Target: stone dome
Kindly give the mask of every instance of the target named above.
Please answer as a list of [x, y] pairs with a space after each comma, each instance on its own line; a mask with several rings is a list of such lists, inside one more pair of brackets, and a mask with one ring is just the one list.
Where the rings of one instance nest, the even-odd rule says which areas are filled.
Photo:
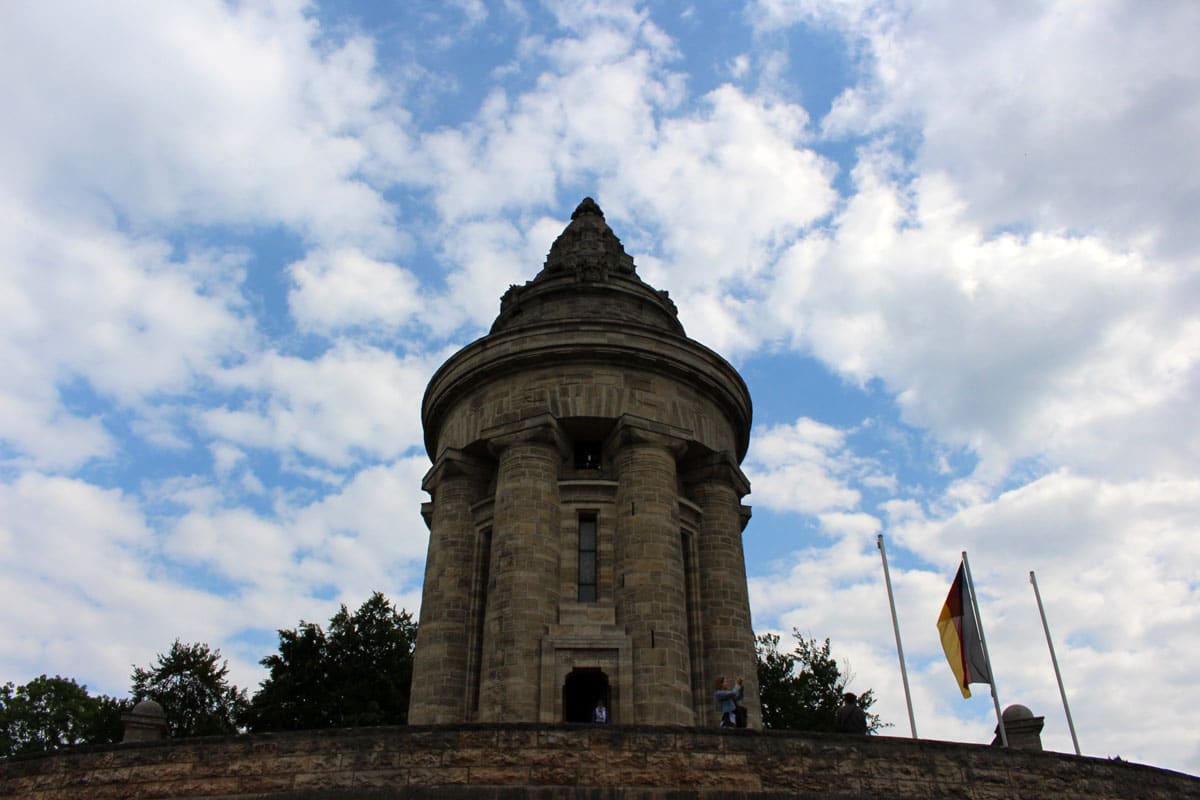
[[1002, 717], [1005, 722], [1013, 722], [1019, 720], [1031, 719], [1034, 718], [1034, 714], [1028, 707], [1021, 704], [1013, 704], [1006, 707], [1002, 713]]
[[148, 699], [138, 702], [129, 713], [141, 716], [165, 717], [165, 712], [162, 706], [158, 702]]

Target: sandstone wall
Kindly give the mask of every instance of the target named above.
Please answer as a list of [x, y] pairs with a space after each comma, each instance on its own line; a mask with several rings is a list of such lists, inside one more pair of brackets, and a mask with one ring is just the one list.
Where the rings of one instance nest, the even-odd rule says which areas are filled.
[[547, 413], [558, 419], [581, 417], [613, 419], [628, 414], [681, 428], [695, 441], [714, 451], [729, 451], [740, 459], [747, 448], [751, 414], [748, 393], [739, 375], [718, 355], [689, 339], [664, 337], [661, 331], [566, 323], [532, 332], [519, 331], [486, 337], [468, 346], [445, 363], [431, 381], [424, 400], [423, 419], [428, 453], [435, 461], [445, 448], [465, 448], [482, 437], [484, 429]]
[[860, 798], [990, 800], [1005, 798], [1055, 798], [1059, 800], [1177, 800], [1200, 797], [1200, 778], [1124, 762], [960, 744], [881, 737], [532, 724], [354, 729], [222, 737], [86, 748], [40, 757], [0, 760], [0, 798], [39, 800], [185, 798], [341, 800], [351, 798], [585, 798], [592, 800], [627, 798]]

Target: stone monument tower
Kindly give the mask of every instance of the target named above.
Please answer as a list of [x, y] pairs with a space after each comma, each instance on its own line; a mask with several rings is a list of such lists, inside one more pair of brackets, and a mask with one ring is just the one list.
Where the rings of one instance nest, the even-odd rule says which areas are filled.
[[422, 485], [433, 499], [422, 509], [431, 531], [414, 668], [410, 724], [589, 721], [597, 700], [605, 701], [614, 724], [716, 726], [713, 684], [722, 676], [745, 676], [750, 727], [762, 726], [741, 535], [751, 511], [740, 502], [750, 487], [738, 465], [748, 449], [752, 403], [742, 378], [722, 357], [686, 336], [671, 300], [642, 281], [599, 207], [588, 197], [578, 206], [534, 280], [507, 290], [491, 331], [450, 358], [429, 381], [422, 410], [426, 446], [433, 464]]

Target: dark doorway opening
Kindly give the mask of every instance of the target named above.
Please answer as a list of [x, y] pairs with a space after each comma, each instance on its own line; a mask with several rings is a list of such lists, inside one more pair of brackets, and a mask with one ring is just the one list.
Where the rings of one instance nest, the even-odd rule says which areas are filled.
[[563, 698], [564, 718], [565, 722], [592, 722], [593, 711], [598, 700], [603, 702], [609, 710], [609, 721], [612, 722], [612, 711], [609, 699], [609, 680], [600, 668], [575, 668], [566, 678], [563, 688]]

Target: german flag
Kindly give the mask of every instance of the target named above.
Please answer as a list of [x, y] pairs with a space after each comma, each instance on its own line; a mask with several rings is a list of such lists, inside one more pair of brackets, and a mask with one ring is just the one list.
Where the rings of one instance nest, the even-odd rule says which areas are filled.
[[978, 624], [974, 613], [964, 565], [960, 562], [959, 569], [951, 586], [937, 623], [941, 641], [947, 659], [955, 675], [963, 698], [972, 696], [968, 684], [975, 683], [992, 684], [992, 679], [984, 653]]

